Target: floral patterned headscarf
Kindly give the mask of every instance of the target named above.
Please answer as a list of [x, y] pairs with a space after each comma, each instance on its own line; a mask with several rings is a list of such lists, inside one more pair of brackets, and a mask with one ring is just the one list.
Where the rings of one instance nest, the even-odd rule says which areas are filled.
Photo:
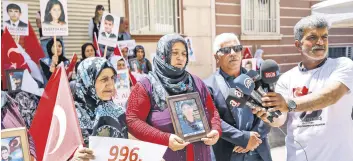
[[125, 122], [126, 118], [123, 108], [114, 104], [112, 100], [106, 101], [101, 100], [98, 96], [96, 92], [95, 86], [96, 80], [103, 69], [110, 68], [116, 73], [113, 67], [106, 59], [97, 57], [92, 57], [86, 59], [79, 64], [78, 69], [76, 85], [76, 90], [74, 94], [75, 104], [76, 109], [85, 144], [88, 144], [88, 136], [100, 136], [122, 138], [127, 138], [127, 127]]
[[186, 64], [182, 69], [175, 67], [171, 65], [172, 47], [176, 42], [180, 42], [184, 44], [186, 51], [187, 49], [187, 45], [183, 37], [177, 34], [169, 34], [162, 37], [159, 41], [157, 45], [157, 49], [155, 58], [153, 60], [154, 71], [149, 73], [153, 87], [153, 97], [156, 103], [161, 110], [167, 109], [166, 102], [166, 97], [169, 95], [175, 95], [194, 91], [193, 90], [193, 81], [191, 76], [185, 69], [188, 62], [188, 57]]

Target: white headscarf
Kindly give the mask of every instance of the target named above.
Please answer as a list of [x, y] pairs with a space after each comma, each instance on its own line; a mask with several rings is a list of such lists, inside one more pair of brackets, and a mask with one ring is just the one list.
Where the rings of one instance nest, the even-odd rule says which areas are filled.
[[117, 66], [117, 62], [122, 59], [124, 58], [121, 56], [117, 56], [115, 55], [110, 58], [110, 62], [113, 66], [113, 68], [117, 71], [118, 71]]

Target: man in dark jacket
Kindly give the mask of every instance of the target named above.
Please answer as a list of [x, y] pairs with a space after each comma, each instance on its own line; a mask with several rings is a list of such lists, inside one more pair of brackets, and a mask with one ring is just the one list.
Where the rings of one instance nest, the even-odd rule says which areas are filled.
[[217, 36], [214, 42], [214, 51], [216, 60], [220, 67], [221, 68], [208, 78], [205, 82], [209, 89], [212, 97], [221, 117], [222, 135], [220, 140], [212, 147], [217, 161], [272, 161], [270, 153], [270, 148], [267, 139], [267, 135], [270, 131], [270, 126], [265, 123], [253, 114], [251, 109], [247, 107], [233, 108], [229, 108], [226, 104], [225, 100], [227, 88], [235, 88], [233, 81], [238, 75], [246, 73], [246, 69], [241, 67], [241, 63], [242, 59], [241, 55], [242, 47], [236, 35], [232, 33], [224, 33]]
[[21, 14], [22, 14], [20, 6], [19, 6], [16, 4], [15, 4], [12, 3], [7, 6], [7, 12], [10, 18], [11, 19], [4, 22], [8, 23], [6, 24], [12, 27], [27, 27], [27, 24], [21, 21], [20, 18]]

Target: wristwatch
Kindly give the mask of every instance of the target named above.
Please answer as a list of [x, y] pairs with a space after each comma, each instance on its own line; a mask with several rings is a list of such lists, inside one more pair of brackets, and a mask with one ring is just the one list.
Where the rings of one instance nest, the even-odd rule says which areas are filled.
[[287, 100], [287, 105], [289, 112], [292, 112], [296, 110], [297, 106], [296, 102], [290, 99]]

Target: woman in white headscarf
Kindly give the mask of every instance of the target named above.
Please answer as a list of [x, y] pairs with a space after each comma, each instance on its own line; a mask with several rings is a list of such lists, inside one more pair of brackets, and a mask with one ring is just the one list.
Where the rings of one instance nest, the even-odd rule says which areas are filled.
[[262, 57], [264, 51], [261, 49], [257, 49], [255, 53], [254, 58], [256, 59], [257, 65], [256, 67], [258, 71], [260, 69], [261, 65], [264, 60], [263, 61]]

